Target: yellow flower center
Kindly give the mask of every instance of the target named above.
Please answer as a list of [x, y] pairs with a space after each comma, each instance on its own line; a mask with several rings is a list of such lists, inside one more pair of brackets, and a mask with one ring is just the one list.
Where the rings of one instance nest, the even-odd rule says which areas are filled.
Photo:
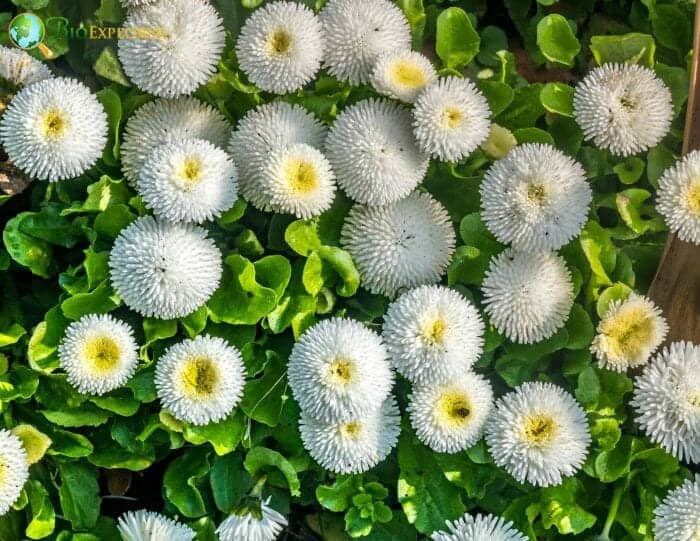
[[59, 110], [54, 108], [46, 111], [42, 118], [41, 124], [43, 133], [46, 137], [53, 138], [61, 137], [67, 127], [67, 122], [63, 115]]
[[527, 185], [527, 198], [529, 202], [535, 204], [540, 205], [544, 203], [546, 198], [546, 191], [544, 185], [540, 183], [534, 182]]
[[469, 421], [471, 414], [471, 404], [467, 397], [462, 393], [454, 391], [449, 391], [439, 398], [437, 405], [437, 416], [440, 421], [446, 424], [455, 425], [464, 425]]
[[700, 177], [695, 177], [697, 178], [693, 178], [685, 194], [686, 203], [691, 213], [700, 218]]
[[100, 336], [89, 339], [84, 347], [83, 354], [85, 359], [99, 372], [106, 372], [114, 368], [118, 361], [121, 353], [119, 346], [114, 340], [106, 336]]
[[219, 370], [213, 361], [206, 357], [194, 357], [189, 359], [184, 363], [181, 375], [181, 381], [184, 392], [187, 396], [195, 398], [205, 398], [211, 395], [214, 391], [219, 380]]
[[426, 343], [432, 345], [440, 343], [443, 339], [447, 330], [447, 323], [441, 318], [437, 317], [432, 319], [422, 326], [420, 333], [422, 340]]
[[290, 188], [297, 194], [307, 194], [315, 190], [318, 185], [318, 175], [316, 169], [312, 163], [306, 160], [296, 158], [287, 160], [284, 169], [284, 176]]
[[700, 407], [700, 390], [695, 389], [688, 396], [687, 400], [690, 405], [696, 408]]
[[196, 184], [202, 180], [202, 163], [198, 158], [190, 157], [183, 161], [177, 176], [182, 179], [187, 187]]
[[556, 424], [554, 420], [551, 416], [544, 414], [536, 414], [531, 416], [526, 420], [523, 431], [526, 441], [533, 445], [538, 446], [544, 445], [552, 440], [556, 432]]
[[359, 422], [353, 422], [355, 421], [341, 425], [341, 431], [344, 436], [354, 439], [358, 437], [361, 429], [361, 426]]
[[462, 124], [464, 119], [464, 115], [461, 110], [456, 107], [448, 107], [443, 110], [441, 117], [441, 121], [444, 126], [451, 129], [454, 129], [458, 127]]
[[287, 53], [291, 47], [292, 37], [286, 30], [278, 29], [269, 36], [268, 43], [268, 47], [271, 54], [281, 55]]
[[352, 361], [342, 358], [338, 358], [329, 364], [328, 369], [328, 379], [331, 383], [343, 385], [347, 384], [352, 380], [354, 373]]
[[644, 307], [635, 306], [620, 311], [617, 316], [605, 322], [603, 332], [607, 336], [610, 349], [613, 357], [628, 359], [638, 359], [648, 347], [653, 337], [654, 326], [653, 319]]
[[398, 85], [410, 88], [416, 88], [424, 86], [426, 82], [426, 77], [424, 72], [419, 66], [408, 60], [401, 60], [393, 65], [390, 72], [391, 79]]

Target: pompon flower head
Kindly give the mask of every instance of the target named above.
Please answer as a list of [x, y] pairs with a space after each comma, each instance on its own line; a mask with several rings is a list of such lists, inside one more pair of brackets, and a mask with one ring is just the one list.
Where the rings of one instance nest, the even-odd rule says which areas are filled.
[[[330, 207], [334, 199], [336, 190], [334, 174], [328, 161], [318, 149], [303, 143], [297, 143], [273, 150], [269, 156], [267, 165], [260, 176], [261, 184], [259, 194], [256, 198], [259, 206], [268, 207], [276, 212], [291, 214], [302, 219], [309, 219], [322, 213]], [[267, 199], [267, 204], [263, 204], [263, 199]]]
[[153, 95], [170, 98], [190, 94], [213, 75], [225, 44], [225, 35], [221, 19], [214, 7], [205, 0], [157, 0], [129, 12], [123, 25], [124, 31], [136, 33], [140, 29], [152, 29], [153, 35], [142, 38], [118, 40], [118, 55], [126, 74], [138, 88]]
[[102, 106], [86, 86], [77, 80], [65, 78], [54, 78], [43, 80], [27, 86], [14, 97], [0, 120], [0, 139], [10, 159], [17, 167], [30, 176], [53, 182], [78, 176], [85, 172], [100, 158], [107, 139], [107, 118]]
[[5, 515], [9, 511], [11, 506], [17, 501], [29, 476], [27, 454], [20, 439], [8, 430], [0, 429], [0, 516]]
[[340, 423], [369, 415], [384, 401], [391, 391], [394, 379], [387, 352], [379, 336], [361, 323], [350, 319], [332, 318], [318, 323], [308, 329], [293, 346], [288, 365], [288, 379], [295, 398], [303, 410], [316, 419], [327, 422]]
[[170, 347], [157, 362], [154, 380], [159, 398], [164, 408], [177, 419], [197, 425], [203, 425], [221, 420], [228, 416], [240, 401], [245, 383], [245, 372], [240, 352], [221, 338], [200, 335], [192, 339], [182, 341]]
[[480, 439], [487, 419], [491, 411], [493, 398], [491, 386], [485, 378], [472, 372], [465, 372], [455, 376], [445, 383], [433, 383], [425, 385], [414, 385], [408, 407], [411, 423], [419, 439], [434, 451], [442, 453], [455, 453], [469, 448]]
[[410, 113], [399, 105], [384, 99], [368, 99], [347, 107], [337, 118], [330, 131], [326, 143], [326, 154], [337, 177], [337, 182], [350, 198], [360, 203], [370, 205], [380, 205], [393, 202], [406, 196], [424, 179], [429, 163], [428, 156], [417, 147], [412, 135]]
[[620, 372], [644, 364], [663, 341], [668, 331], [668, 326], [659, 309], [651, 300], [645, 297], [632, 292], [626, 299], [612, 301], [597, 327], [597, 333], [591, 345], [591, 351], [597, 358], [600, 367]]
[[239, 34], [236, 45], [236, 53], [241, 68], [250, 81], [265, 91], [281, 94], [298, 90], [314, 78], [321, 65], [324, 49], [324, 40], [320, 22], [309, 8], [297, 2], [277, 1], [265, 5], [254, 11], [246, 20]]
[[486, 99], [470, 80], [458, 77], [448, 76], [425, 88], [416, 99], [413, 113], [414, 119], [414, 132], [418, 145], [423, 151], [440, 160], [453, 162], [463, 159], [473, 152], [488, 137], [490, 129], [490, 110]]
[[322, 149], [326, 137], [327, 129], [312, 113], [301, 106], [277, 101], [261, 105], [250, 111], [240, 120], [230, 139], [229, 152], [237, 165], [239, 173], [239, 190], [245, 199], [261, 210], [270, 210], [270, 197], [262, 191], [262, 173], [270, 162], [270, 154], [275, 150], [296, 144], [305, 144], [317, 149]]
[[375, 63], [382, 54], [398, 49], [407, 51], [411, 49], [411, 39], [409, 25], [401, 10], [393, 3], [387, 0], [330, 0], [319, 15], [325, 37], [326, 47], [324, 59], [325, 65], [331, 75], [341, 80], [354, 85], [367, 83]]
[[482, 285], [484, 297], [485, 311], [498, 331], [514, 342], [528, 344], [547, 339], [565, 324], [573, 303], [573, 285], [570, 273], [563, 259], [554, 252], [525, 252], [508, 248], [491, 260]]
[[411, 382], [424, 384], [445, 381], [457, 373], [464, 373], [477, 361], [483, 349], [484, 324], [478, 310], [458, 291], [441, 286], [419, 286], [403, 294], [389, 306], [384, 319], [382, 335], [396, 370]]
[[433, 541], [528, 541], [528, 538], [514, 528], [512, 522], [507, 522], [501, 517], [478, 514], [475, 517], [467, 513], [457, 520], [446, 522], [447, 531], [438, 531], [433, 533], [431, 537]]
[[359, 271], [362, 285], [371, 292], [393, 297], [402, 288], [437, 283], [451, 261], [455, 246], [455, 233], [448, 213], [445, 208], [428, 194], [415, 192], [406, 198], [384, 206], [373, 207], [354, 205], [345, 220], [341, 234], [341, 244], [351, 255]]
[[219, 541], [272, 541], [276, 539], [288, 523], [285, 517], [269, 506], [269, 498], [264, 502], [260, 502], [259, 509], [244, 508], [240, 513], [235, 511], [220, 524], [216, 531]]
[[8, 81], [14, 86], [21, 87], [43, 80], [53, 78], [53, 74], [49, 68], [42, 62], [29, 55], [26, 51], [13, 47], [0, 46], [0, 77]]
[[700, 462], [700, 346], [685, 342], [674, 342], [654, 357], [634, 383], [633, 399], [629, 402], [634, 408], [637, 415], [636, 419], [641, 428], [651, 439], [677, 458], [692, 463]]
[[696, 244], [700, 244], [700, 151], [696, 150], [689, 153], [662, 175], [657, 192], [657, 210], [662, 215], [670, 230], [682, 240]]
[[125, 304], [143, 316], [170, 319], [186, 316], [195, 311], [205, 303], [217, 288], [222, 272], [221, 253], [203, 229], [197, 226], [158, 221], [148, 215], [138, 219], [122, 230], [116, 240], [110, 254], [109, 265], [112, 284]]
[[233, 206], [237, 196], [237, 171], [234, 163], [224, 150], [203, 139], [180, 139], [155, 148], [145, 162], [139, 175], [137, 185], [144, 202], [159, 218], [174, 222], [199, 223], [216, 218]]
[[694, 541], [700, 537], [700, 475], [696, 474], [694, 480], [686, 479], [682, 485], [669, 492], [663, 500], [654, 510], [654, 540], [659, 541]]
[[587, 419], [583, 410], [573, 397], [561, 388], [550, 383], [526, 382], [499, 399], [486, 427], [486, 439], [491, 455], [498, 466], [503, 467], [520, 483], [528, 482], [542, 487], [560, 484], [564, 478], [575, 474], [581, 467], [586, 458], [587, 450], [591, 440]]
[[122, 7], [129, 9], [138, 8], [155, 2], [155, 0], [120, 0]]
[[122, 168], [126, 178], [132, 185], [136, 184], [140, 172], [153, 150], [164, 144], [188, 138], [205, 140], [221, 148], [225, 148], [230, 135], [230, 128], [221, 114], [209, 105], [203, 103], [194, 98], [186, 97], [174, 99], [157, 99], [141, 106], [130, 117], [126, 125], [123, 139], [120, 148]]
[[140, 510], [136, 511], [129, 511], [120, 516], [117, 523], [117, 528], [124, 541], [192, 541], [195, 537], [195, 532], [188, 526], [156, 512], [145, 510]]
[[300, 432], [304, 446], [313, 458], [325, 469], [339, 474], [362, 473], [372, 468], [387, 457], [396, 444], [400, 430], [400, 414], [395, 399], [390, 395], [379, 408], [360, 418], [351, 418], [341, 422], [328, 422], [316, 419], [307, 411], [302, 409], [300, 420]]
[[370, 78], [370, 82], [377, 92], [404, 102], [412, 103], [423, 89], [437, 80], [436, 70], [428, 58], [418, 52], [402, 49], [383, 54], [376, 62]]
[[498, 240], [521, 250], [557, 250], [579, 234], [586, 220], [592, 197], [591, 189], [586, 180], [583, 166], [551, 145], [543, 144], [524, 144], [513, 149], [502, 159], [495, 162], [487, 171], [480, 188], [483, 222]]
[[636, 64], [605, 64], [594, 69], [576, 86], [574, 94], [574, 115], [586, 138], [593, 141], [599, 148], [606, 149], [615, 155], [628, 156], [648, 149], [656, 145], [668, 133], [673, 115], [673, 110], [670, 91], [662, 80], [658, 78], [652, 70]]
[[66, 371], [68, 382], [81, 393], [101, 395], [124, 385], [134, 373], [138, 364], [138, 346], [134, 338], [132, 328], [126, 323], [119, 320], [108, 314], [87, 314], [69, 325], [65, 332], [63, 340], [58, 349], [60, 366]]

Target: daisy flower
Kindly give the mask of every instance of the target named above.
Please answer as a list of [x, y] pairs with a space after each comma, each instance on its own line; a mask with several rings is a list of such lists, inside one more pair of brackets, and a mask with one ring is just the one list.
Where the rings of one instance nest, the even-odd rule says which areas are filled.
[[332, 76], [355, 85], [368, 82], [377, 59], [383, 54], [397, 49], [407, 51], [411, 50], [411, 38], [409, 25], [401, 10], [393, 3], [387, 0], [329, 0], [319, 15], [325, 38], [326, 47], [324, 59], [325, 66]]
[[165, 516], [155, 512], [141, 509], [137, 511], [129, 511], [120, 516], [117, 523], [117, 528], [124, 541], [192, 541], [195, 537], [195, 532], [185, 524], [179, 523]]
[[42, 62], [29, 55], [26, 51], [13, 47], [0, 46], [0, 77], [8, 81], [14, 86], [21, 87], [43, 80], [53, 78], [51, 70]]
[[660, 311], [652, 301], [646, 297], [633, 293], [626, 299], [612, 301], [597, 327], [597, 334], [591, 345], [591, 352], [597, 357], [599, 366], [620, 372], [644, 364], [664, 340], [668, 330], [668, 326]]
[[152, 35], [141, 38], [118, 40], [118, 55], [125, 73], [138, 88], [153, 95], [168, 98], [191, 94], [214, 74], [225, 43], [225, 34], [221, 19], [215, 9], [205, 0], [157, 0], [130, 11], [123, 25], [125, 32], [137, 33], [150, 28]]
[[128, 9], [133, 8], [137, 8], [152, 3], [156, 0], [120, 0], [123, 7]]
[[514, 342], [528, 344], [547, 339], [563, 326], [568, 318], [573, 302], [573, 285], [570, 273], [563, 259], [555, 253], [545, 252], [524, 252], [508, 248], [491, 260], [482, 285], [484, 297], [485, 310], [491, 322], [499, 332]]
[[246, 20], [239, 34], [236, 45], [236, 53], [241, 68], [251, 82], [265, 91], [281, 94], [298, 90], [314, 78], [320, 68], [324, 49], [324, 41], [320, 22], [309, 8], [298, 2], [276, 1], [265, 5], [253, 12]]
[[234, 512], [221, 523], [216, 531], [219, 541], [272, 541], [276, 539], [288, 523], [285, 517], [268, 505], [269, 498], [264, 502], [260, 502], [259, 509], [246, 508], [240, 513]]
[[492, 409], [493, 394], [489, 382], [483, 377], [472, 372], [465, 372], [453, 377], [445, 383], [435, 383], [424, 385], [415, 385], [409, 399], [408, 411], [410, 416], [411, 424], [420, 440], [434, 451], [442, 453], [455, 453], [469, 448], [481, 438], [486, 421]]
[[126, 323], [119, 320], [108, 314], [87, 314], [69, 325], [58, 349], [59, 363], [67, 375], [68, 382], [82, 394], [102, 395], [124, 385], [134, 373], [138, 364], [138, 346], [134, 338], [132, 328]]
[[636, 64], [605, 64], [594, 69], [576, 86], [574, 94], [574, 116], [583, 131], [585, 138], [591, 140], [600, 148], [609, 150], [614, 155], [628, 156], [648, 149], [658, 144], [668, 132], [673, 115], [671, 93], [663, 81], [651, 70]]
[[696, 150], [687, 154], [678, 162], [664, 173], [659, 181], [659, 188], [657, 192], [657, 210], [662, 215], [670, 230], [678, 236], [681, 240], [700, 245], [700, 151]]
[[146, 161], [139, 175], [137, 186], [144, 202], [159, 218], [174, 222], [201, 223], [219, 216], [233, 205], [237, 197], [237, 170], [232, 160], [222, 149], [203, 139], [181, 139], [156, 147]]
[[130, 117], [126, 125], [123, 140], [120, 147], [122, 167], [126, 178], [132, 185], [136, 184], [140, 171], [154, 150], [164, 144], [185, 139], [201, 139], [221, 148], [225, 148], [230, 134], [230, 128], [221, 114], [210, 106], [190, 97], [174, 99], [157, 99], [147, 103], [136, 110]]
[[221, 254], [212, 240], [208, 238], [205, 230], [196, 226], [158, 221], [148, 215], [138, 219], [122, 230], [114, 243], [109, 260], [109, 265], [112, 284], [125, 304], [143, 316], [164, 319], [183, 317], [192, 313], [204, 304], [218, 287], [222, 271]]
[[30, 176], [53, 182], [78, 176], [88, 170], [100, 158], [107, 139], [107, 118], [102, 106], [86, 86], [76, 80], [65, 78], [53, 78], [40, 81], [23, 88], [11, 101], [0, 121], [0, 139], [9, 158], [17, 167]]
[[302, 409], [299, 427], [303, 444], [314, 460], [327, 470], [340, 474], [361, 473], [370, 469], [386, 458], [395, 446], [400, 432], [400, 414], [395, 399], [390, 396], [382, 404], [380, 408], [361, 418], [350, 418], [340, 422], [335, 421], [329, 422], [316, 419], [307, 411]]
[[467, 371], [478, 359], [483, 349], [484, 324], [477, 308], [455, 290], [435, 285], [418, 287], [403, 294], [389, 306], [384, 319], [382, 335], [396, 370], [413, 383], [429, 383], [448, 380], [453, 374]]
[[654, 357], [634, 383], [633, 399], [629, 402], [634, 408], [637, 415], [636, 419], [642, 429], [654, 443], [658, 444], [671, 454], [681, 460], [693, 463], [700, 462], [700, 347], [688, 342], [674, 342]]
[[221, 338], [200, 335], [190, 340], [185, 340], [170, 347], [157, 362], [154, 380], [158, 396], [164, 408], [177, 419], [196, 425], [204, 425], [221, 420], [228, 416], [240, 401], [245, 383], [245, 372], [240, 352]]
[[521, 250], [557, 250], [579, 234], [585, 223], [592, 197], [591, 189], [586, 180], [583, 166], [551, 145], [543, 144], [525, 144], [515, 148], [504, 158], [495, 162], [488, 170], [480, 187], [482, 218], [486, 226], [499, 241]]
[[686, 479], [682, 485], [669, 492], [664, 499], [654, 510], [654, 540], [659, 541], [693, 541], [700, 538], [700, 476], [696, 474], [694, 480]]
[[470, 154], [488, 137], [490, 129], [490, 110], [486, 99], [470, 80], [458, 77], [449, 76], [425, 88], [416, 99], [413, 113], [414, 119], [414, 132], [418, 145], [423, 151], [440, 160], [454, 162], [466, 157]]
[[442, 531], [434, 532], [431, 537], [433, 541], [528, 541], [528, 538], [514, 528], [512, 522], [506, 522], [503, 518], [490, 515], [477, 514], [475, 517], [467, 513], [457, 520], [446, 522], [447, 531]]
[[349, 197], [360, 203], [370, 205], [380, 205], [396, 201], [406, 196], [424, 179], [429, 163], [428, 156], [418, 149], [412, 136], [410, 114], [407, 110], [395, 103], [385, 100], [368, 99], [347, 107], [337, 118], [330, 131], [326, 143], [326, 153], [336, 175], [339, 186], [346, 192]]
[[486, 441], [493, 459], [498, 466], [503, 467], [520, 483], [529, 482], [537, 486], [543, 487], [560, 484], [564, 478], [575, 474], [581, 467], [586, 458], [587, 450], [591, 440], [587, 419], [583, 410], [573, 397], [561, 388], [550, 383], [536, 382], [527, 382], [499, 399], [486, 427]]
[[255, 198], [257, 207], [271, 209], [279, 213], [292, 214], [298, 218], [309, 219], [322, 213], [332, 205], [336, 190], [334, 174], [327, 160], [319, 150], [307, 144], [297, 143], [273, 150], [269, 155], [268, 162], [260, 176], [260, 190]]
[[8, 430], [0, 429], [0, 516], [5, 515], [19, 498], [25, 483], [29, 476], [27, 455], [20, 439]]
[[341, 244], [352, 256], [360, 275], [362, 285], [371, 292], [393, 297], [400, 289], [436, 283], [440, 280], [451, 260], [455, 246], [455, 233], [448, 213], [445, 208], [428, 194], [415, 192], [406, 198], [384, 206], [374, 207], [354, 205], [345, 220], [341, 235]]
[[311, 416], [319, 420], [336, 423], [362, 417], [372, 413], [389, 394], [393, 385], [393, 375], [386, 350], [379, 336], [359, 322], [351, 319], [333, 318], [321, 321], [308, 329], [293, 347], [288, 364], [288, 380], [294, 396], [301, 408]]
[[381, 56], [377, 61], [370, 77], [370, 82], [378, 93], [412, 104], [423, 89], [437, 80], [437, 72], [429, 59], [420, 53], [409, 50], [395, 50]]

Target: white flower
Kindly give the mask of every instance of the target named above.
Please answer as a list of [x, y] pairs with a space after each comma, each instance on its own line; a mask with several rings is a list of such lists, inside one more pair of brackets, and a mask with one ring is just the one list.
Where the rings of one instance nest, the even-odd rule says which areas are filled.
[[126, 323], [119, 320], [108, 314], [87, 314], [69, 325], [65, 332], [63, 340], [58, 349], [60, 366], [66, 371], [68, 382], [81, 393], [88, 394], [102, 395], [125, 384], [135, 372], [138, 364], [138, 346], [134, 338], [132, 328]]
[[122, 167], [126, 178], [132, 185], [136, 184], [139, 173], [153, 150], [164, 144], [188, 138], [205, 140], [221, 148], [225, 148], [230, 134], [230, 128], [221, 114], [210, 106], [190, 97], [174, 99], [157, 99], [147, 103], [138, 109], [130, 117], [126, 125], [123, 139], [120, 148]]
[[326, 137], [326, 128], [311, 112], [300, 106], [279, 101], [264, 104], [248, 112], [239, 122], [231, 137], [229, 151], [239, 170], [239, 189], [242, 196], [248, 201], [261, 210], [269, 210], [269, 199], [262, 191], [262, 174], [270, 161], [270, 155], [273, 151], [295, 144], [305, 144], [317, 149], [321, 149]]
[[54, 78], [51, 70], [42, 62], [29, 55], [26, 51], [13, 47], [0, 46], [0, 77], [7, 80], [17, 87], [21, 87], [46, 79]]
[[137, 185], [144, 202], [159, 218], [175, 222], [201, 223], [219, 216], [233, 205], [237, 196], [237, 170], [232, 160], [222, 149], [203, 139], [181, 139], [160, 146], [154, 149], [147, 159], [139, 175]]
[[490, 110], [484, 95], [467, 79], [449, 76], [425, 88], [416, 99], [414, 111], [414, 133], [419, 147], [427, 153], [440, 160], [454, 162], [466, 157], [474, 151], [488, 137], [490, 129]]
[[125, 304], [143, 316], [164, 319], [183, 317], [195, 311], [205, 303], [217, 288], [222, 272], [221, 254], [204, 229], [196, 226], [158, 221], [149, 216], [139, 218], [121, 231], [112, 248], [109, 261], [112, 284]]
[[192, 541], [195, 537], [195, 532], [185, 524], [179, 523], [170, 518], [155, 512], [146, 510], [140, 510], [136, 511], [129, 511], [120, 516], [117, 523], [117, 527], [124, 541]]
[[326, 143], [326, 154], [337, 177], [337, 182], [349, 197], [360, 203], [370, 205], [380, 205], [393, 202], [406, 196], [423, 180], [429, 164], [428, 156], [417, 148], [411, 132], [410, 113], [399, 105], [388, 100], [368, 99], [347, 107], [337, 118], [330, 131]]
[[241, 514], [233, 513], [220, 524], [216, 531], [219, 541], [272, 541], [276, 539], [288, 523], [285, 517], [268, 505], [269, 498], [264, 502], [260, 502], [260, 510], [245, 509]]
[[156, 0], [120, 0], [123, 7], [128, 8], [137, 8], [152, 3]]
[[321, 321], [308, 329], [293, 347], [288, 364], [288, 381], [295, 397], [301, 408], [314, 418], [324, 421], [338, 423], [369, 415], [387, 398], [393, 385], [393, 374], [386, 350], [379, 336], [359, 322], [351, 319], [335, 318]]
[[548, 486], [560, 484], [564, 478], [576, 474], [585, 460], [591, 439], [587, 419], [583, 410], [573, 397], [561, 388], [550, 383], [536, 382], [527, 382], [499, 399], [486, 427], [486, 440], [495, 463], [504, 468], [518, 481], [522, 483], [527, 481], [537, 486]]
[[455, 521], [447, 521], [446, 524], [448, 531], [440, 531], [433, 533], [431, 537], [433, 541], [528, 541], [528, 538], [514, 528], [512, 522], [506, 522], [503, 518], [490, 515], [485, 515], [477, 514], [475, 517], [467, 513]]
[[341, 422], [327, 422], [315, 419], [306, 411], [302, 410], [300, 420], [300, 431], [304, 446], [315, 460], [325, 469], [338, 474], [361, 473], [370, 469], [386, 458], [396, 444], [400, 430], [400, 414], [395, 399], [390, 395], [377, 410], [361, 418], [351, 418]]
[[437, 80], [437, 73], [429, 59], [420, 53], [408, 50], [395, 50], [381, 56], [377, 61], [371, 74], [370, 81], [377, 92], [404, 102], [412, 103], [423, 89]]
[[573, 302], [573, 285], [570, 273], [563, 259], [554, 252], [524, 252], [508, 248], [491, 260], [482, 285], [484, 296], [485, 311], [499, 332], [515, 342], [527, 344], [547, 339], [563, 326], [568, 318]]
[[23, 88], [12, 100], [0, 120], [0, 139], [11, 161], [26, 174], [44, 180], [55, 181], [79, 176], [91, 167], [100, 158], [107, 139], [107, 118], [102, 106], [86, 86], [76, 80], [65, 78], [53, 78], [40, 81]]
[[297, 2], [277, 1], [265, 5], [253, 12], [246, 20], [239, 34], [236, 45], [236, 53], [241, 68], [251, 82], [266, 91], [281, 94], [298, 90], [314, 78], [321, 65], [324, 49], [324, 41], [320, 22], [309, 8]]
[[[215, 9], [205, 0], [158, 0], [129, 11], [122, 30], [134, 35], [134, 39], [118, 39], [118, 55], [125, 73], [138, 88], [153, 95], [170, 98], [190, 94], [209, 79], [214, 72], [225, 44], [225, 35], [221, 19]], [[149, 35], [138, 36], [147, 31]]]
[[368, 82], [375, 63], [382, 54], [398, 49], [407, 51], [411, 49], [411, 39], [409, 26], [401, 10], [393, 3], [387, 0], [330, 0], [319, 15], [325, 37], [326, 47], [324, 59], [325, 65], [332, 76], [355, 85]]
[[689, 153], [673, 166], [664, 172], [659, 182], [659, 188], [657, 192], [657, 210], [662, 215], [670, 230], [682, 240], [696, 244], [700, 244], [700, 151], [696, 150]]
[[576, 86], [574, 96], [574, 115], [586, 138], [592, 139], [595, 145], [616, 155], [628, 156], [648, 149], [659, 143], [669, 130], [673, 114], [671, 93], [662, 80], [657, 77], [652, 70], [636, 64], [605, 64], [594, 69]]
[[396, 370], [413, 383], [428, 383], [446, 381], [455, 374], [465, 372], [477, 361], [483, 349], [484, 324], [478, 310], [460, 292], [441, 286], [420, 286], [403, 294], [389, 306], [384, 319], [382, 335]]
[[482, 219], [487, 227], [499, 241], [521, 250], [555, 250], [566, 244], [580, 233], [586, 220], [592, 196], [583, 168], [580, 164], [551, 145], [541, 144], [525, 144], [515, 148], [502, 159], [495, 162], [486, 173], [480, 188], [482, 211]]
[[620, 372], [644, 364], [663, 341], [668, 331], [668, 326], [660, 311], [652, 301], [646, 297], [633, 293], [626, 299], [612, 301], [597, 327], [597, 334], [591, 345], [591, 351], [597, 357], [599, 366]]
[[696, 474], [694, 480], [686, 479], [682, 485], [670, 491], [659, 505], [654, 509], [654, 540], [659, 541], [694, 541], [700, 538], [700, 475]]
[[371, 292], [393, 297], [399, 289], [437, 283], [451, 261], [455, 246], [455, 234], [451, 220], [445, 208], [428, 194], [415, 192], [406, 198], [384, 206], [374, 207], [355, 205], [349, 212], [342, 230], [341, 243], [351, 255], [359, 271], [362, 285]]
[[256, 199], [256, 207], [269, 208], [276, 212], [292, 214], [301, 219], [308, 219], [321, 214], [331, 206], [336, 190], [333, 172], [327, 160], [319, 150], [307, 144], [298, 143], [273, 150], [269, 155], [268, 162], [260, 176], [261, 184]]
[[410, 396], [408, 409], [412, 426], [421, 441], [436, 452], [445, 453], [456, 453], [472, 446], [481, 438], [486, 421], [492, 409], [493, 395], [491, 386], [487, 380], [478, 374], [469, 371], [455, 376], [445, 383], [433, 383], [425, 385], [414, 385], [413, 392]]
[[660, 445], [672, 455], [682, 460], [693, 463], [700, 462], [700, 347], [688, 342], [674, 342], [654, 357], [634, 383], [633, 399], [629, 402], [635, 409], [637, 415], [636, 419], [642, 429], [652, 441]]
[[168, 348], [157, 363], [154, 380], [158, 396], [164, 408], [177, 419], [196, 425], [203, 425], [221, 420], [228, 416], [240, 401], [245, 383], [245, 372], [240, 352], [221, 338], [200, 335], [194, 338], [177, 343]]
[[0, 516], [5, 515], [20, 496], [25, 483], [29, 476], [27, 454], [20, 439], [8, 430], [0, 429]]

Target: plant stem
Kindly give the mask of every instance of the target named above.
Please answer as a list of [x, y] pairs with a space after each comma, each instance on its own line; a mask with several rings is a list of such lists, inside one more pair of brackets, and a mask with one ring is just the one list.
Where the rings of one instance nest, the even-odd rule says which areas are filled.
[[611, 502], [609, 511], [606, 520], [603, 531], [598, 538], [599, 541], [609, 541], [609, 533], [614, 523], [621, 500], [621, 498], [627, 483], [620, 483], [616, 485]]

